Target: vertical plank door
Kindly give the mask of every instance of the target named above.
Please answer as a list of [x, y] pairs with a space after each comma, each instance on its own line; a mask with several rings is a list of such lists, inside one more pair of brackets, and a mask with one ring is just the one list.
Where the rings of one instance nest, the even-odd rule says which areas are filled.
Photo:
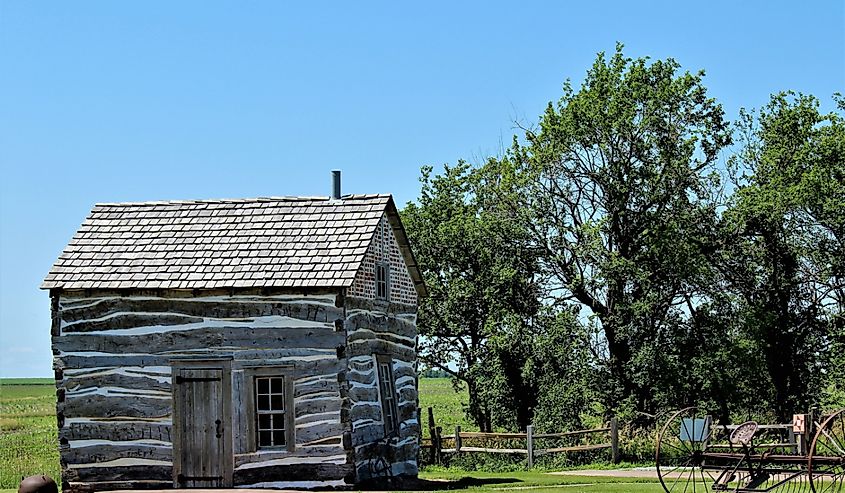
[[180, 441], [178, 462], [180, 468], [177, 478], [178, 488], [208, 488], [225, 486], [225, 439], [227, 435], [224, 429], [227, 424], [224, 407], [223, 370], [219, 368], [180, 368], [176, 379], [179, 412], [179, 424], [180, 436], [175, 438]]

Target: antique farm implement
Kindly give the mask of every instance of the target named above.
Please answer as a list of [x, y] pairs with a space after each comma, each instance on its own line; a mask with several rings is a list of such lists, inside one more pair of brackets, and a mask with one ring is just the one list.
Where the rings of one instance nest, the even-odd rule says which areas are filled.
[[[783, 426], [760, 425], [752, 421], [733, 426], [720, 425], [693, 406], [679, 411], [672, 415], [658, 434], [656, 454], [657, 471], [660, 482], [667, 493], [752, 492], [776, 491], [782, 493], [812, 492], [817, 493], [845, 493], [845, 408], [818, 420], [808, 422], [805, 437], [813, 437], [806, 441], [777, 439], [770, 431]], [[799, 418], [796, 428], [804, 426]]]

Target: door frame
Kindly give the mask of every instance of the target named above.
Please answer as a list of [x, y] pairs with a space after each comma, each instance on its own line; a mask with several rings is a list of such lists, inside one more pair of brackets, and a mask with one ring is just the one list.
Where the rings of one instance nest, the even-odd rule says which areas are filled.
[[179, 357], [171, 359], [171, 390], [173, 406], [172, 413], [172, 458], [173, 468], [172, 477], [174, 488], [181, 488], [177, 478], [182, 472], [182, 451], [183, 447], [182, 420], [185, 412], [182, 408], [180, 387], [176, 383], [176, 378], [182, 369], [210, 369], [222, 371], [222, 386], [221, 391], [223, 402], [223, 445], [221, 470], [223, 477], [223, 487], [232, 487], [234, 465], [232, 428], [233, 424], [232, 413], [232, 356], [211, 357], [205, 355], [192, 357]]

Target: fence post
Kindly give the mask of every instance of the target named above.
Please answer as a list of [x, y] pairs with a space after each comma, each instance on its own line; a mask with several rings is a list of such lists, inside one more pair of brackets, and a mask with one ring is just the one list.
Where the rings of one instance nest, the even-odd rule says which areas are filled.
[[433, 465], [437, 459], [437, 454], [436, 452], [437, 448], [436, 429], [432, 407], [427, 407], [428, 420], [428, 424], [431, 441], [432, 446], [430, 456], [430, 461]]
[[813, 423], [811, 420], [815, 419], [813, 415], [808, 415], [810, 416], [806, 416], [804, 430], [801, 434], [802, 451], [802, 455], [809, 455], [810, 442], [811, 438], [814, 435], [810, 434], [815, 430], [810, 429]]
[[620, 461], [619, 443], [618, 436], [618, 420], [616, 416], [612, 416], [610, 423], [611, 444], [612, 460], [614, 464], [618, 464]]
[[791, 445], [792, 451], [797, 454], [799, 453], [799, 446], [797, 442], [797, 436], [792, 426], [790, 426], [787, 430], [788, 437], [786, 438]]
[[418, 433], [417, 438], [417, 442], [420, 446], [417, 448], [416, 455], [417, 463], [420, 464], [422, 460], [422, 453], [423, 447], [422, 447], [424, 435], [423, 431], [422, 422], [422, 408], [417, 406], [417, 421], [419, 425]]
[[526, 436], [527, 458], [527, 465], [529, 470], [533, 468], [534, 458], [534, 448], [533, 425], [527, 425], [526, 430]]
[[435, 450], [435, 461], [438, 465], [442, 464], [442, 427], [435, 427], [435, 440], [434, 444]]
[[461, 440], [460, 434], [461, 428], [460, 426], [456, 426], [455, 429], [455, 451], [456, 455], [460, 453], [461, 445], [462, 445]]

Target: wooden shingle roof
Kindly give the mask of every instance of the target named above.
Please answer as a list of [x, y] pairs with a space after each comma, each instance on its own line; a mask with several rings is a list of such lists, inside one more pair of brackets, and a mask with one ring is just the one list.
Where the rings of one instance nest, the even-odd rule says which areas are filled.
[[210, 200], [97, 204], [57, 260], [42, 284], [42, 289], [192, 289], [259, 287], [320, 287], [343, 288], [351, 285], [383, 214], [387, 215], [419, 293], [424, 295], [425, 289], [390, 195], [349, 195], [337, 200], [321, 197], [277, 197], [237, 200]]

